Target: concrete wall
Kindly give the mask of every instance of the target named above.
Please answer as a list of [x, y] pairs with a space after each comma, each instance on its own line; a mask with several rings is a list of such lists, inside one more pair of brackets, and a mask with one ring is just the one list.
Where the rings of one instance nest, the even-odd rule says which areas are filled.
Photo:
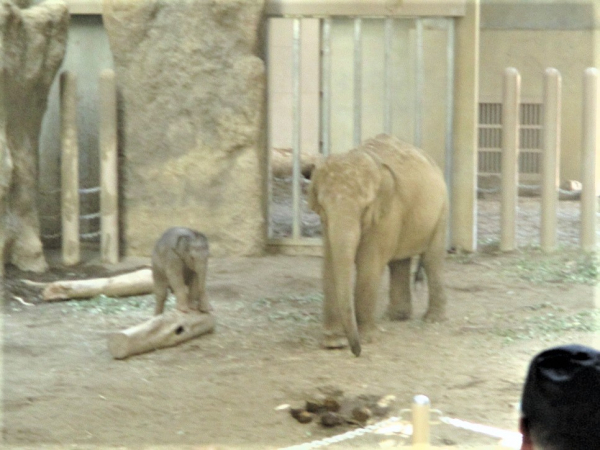
[[542, 101], [544, 69], [555, 66], [561, 73], [563, 82], [561, 179], [580, 179], [579, 154], [581, 150], [582, 84], [584, 68], [596, 66], [600, 63], [598, 49], [594, 42], [599, 28], [594, 2], [557, 1], [531, 2], [501, 2], [488, 0], [482, 2], [481, 17], [481, 32], [480, 99], [486, 101], [501, 102], [503, 68], [516, 67], [522, 76], [522, 101], [537, 103]]
[[[77, 74], [78, 92], [78, 141], [80, 152], [80, 186], [84, 188], [99, 186], [98, 107], [98, 82], [100, 73], [104, 68], [113, 68], [113, 58], [109, 47], [107, 35], [100, 15], [71, 15], [69, 35], [65, 57], [59, 72], [67, 70]], [[55, 235], [60, 233], [60, 123], [59, 96], [59, 80], [57, 76], [52, 86], [48, 102], [48, 109], [43, 122], [39, 148], [40, 162], [40, 207], [42, 235]], [[81, 214], [97, 212], [99, 208], [99, 197], [96, 193], [82, 196]], [[87, 233], [98, 229], [98, 220], [81, 221], [81, 233]], [[46, 245], [60, 245], [60, 239], [44, 239]]]

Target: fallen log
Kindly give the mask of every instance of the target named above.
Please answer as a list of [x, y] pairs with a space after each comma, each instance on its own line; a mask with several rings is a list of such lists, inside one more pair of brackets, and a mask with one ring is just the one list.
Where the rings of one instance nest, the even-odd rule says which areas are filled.
[[123, 359], [133, 355], [149, 352], [161, 348], [170, 347], [199, 336], [213, 331], [215, 326], [215, 318], [212, 314], [195, 312], [185, 313], [175, 310], [154, 317], [138, 325], [119, 332], [111, 333], [108, 337], [108, 349], [114, 359]]
[[152, 269], [145, 268], [129, 273], [105, 278], [101, 278], [81, 280], [70, 280], [58, 281], [50, 283], [43, 289], [42, 298], [45, 301], [54, 301], [58, 300], [91, 298], [100, 295], [104, 295], [112, 297], [118, 297], [149, 294], [153, 289]]

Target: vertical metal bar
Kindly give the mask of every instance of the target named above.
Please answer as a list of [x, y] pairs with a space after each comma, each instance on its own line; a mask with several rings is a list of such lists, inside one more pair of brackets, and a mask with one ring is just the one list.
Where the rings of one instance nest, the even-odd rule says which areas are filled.
[[300, 178], [301, 127], [301, 100], [300, 83], [301, 57], [300, 52], [301, 48], [301, 40], [300, 18], [293, 18], [292, 70], [293, 120], [292, 139], [293, 158], [292, 197], [293, 212], [292, 221], [292, 237], [297, 240], [301, 234], [301, 209], [300, 199], [301, 195]]
[[100, 198], [101, 220], [101, 258], [103, 262], [115, 264], [119, 261], [118, 204], [118, 176], [117, 153], [117, 108], [115, 74], [112, 69], [107, 69], [101, 72], [100, 81], [100, 123], [99, 138], [100, 144], [101, 186]]
[[415, 79], [416, 86], [415, 93], [415, 118], [414, 145], [418, 147], [422, 147], [422, 128], [423, 124], [422, 109], [424, 85], [424, 65], [423, 42], [423, 20], [419, 18], [415, 19], [416, 31], [416, 62], [415, 66], [416, 70]]
[[267, 198], [266, 205], [267, 229], [267, 235], [269, 239], [273, 238], [273, 223], [272, 212], [273, 190], [272, 157], [273, 147], [272, 143], [273, 137], [273, 123], [272, 112], [268, 107], [272, 104], [269, 100], [269, 95], [271, 88], [270, 70], [269, 69], [271, 63], [270, 58], [271, 42], [272, 36], [271, 29], [273, 18], [266, 18], [265, 23], [266, 21], [264, 40], [266, 44], [265, 58], [266, 68], [266, 88], [264, 92], [264, 103], [267, 107], [267, 116], [265, 122], [267, 126], [266, 143], [267, 166], [266, 187]]
[[596, 168], [598, 153], [600, 149], [600, 140], [598, 134], [600, 127], [599, 95], [600, 91], [599, 84], [599, 71], [595, 68], [586, 68], [584, 75], [583, 97], [584, 101], [583, 106], [582, 172], [581, 217], [581, 246], [583, 251], [594, 251], [596, 244], [596, 214], [597, 210], [596, 189]]
[[359, 18], [355, 18], [354, 21], [354, 121], [353, 125], [354, 129], [354, 145], [357, 146], [360, 144], [362, 137], [362, 132], [361, 128], [362, 124], [362, 33], [361, 26], [363, 21]]
[[61, 160], [61, 193], [62, 227], [62, 251], [63, 263], [68, 266], [80, 263], [79, 208], [79, 168], [77, 128], [77, 76], [73, 73], [66, 71], [60, 75], [61, 140], [62, 153]]
[[392, 134], [392, 107], [393, 103], [392, 94], [393, 66], [392, 68], [392, 51], [394, 24], [394, 19], [390, 17], [386, 17], [384, 25], [384, 69], [385, 73], [384, 86], [384, 132], [388, 134]]
[[[447, 33], [446, 62], [447, 66], [446, 83], [446, 103], [445, 158], [445, 178], [447, 186], [449, 198], [452, 198], [452, 182], [453, 160], [453, 131], [454, 91], [454, 47], [455, 43], [454, 26], [454, 18], [447, 18]], [[450, 244], [452, 241], [452, 232], [451, 221], [448, 221], [447, 243]], [[451, 210], [448, 215], [451, 217]], [[453, 207], [450, 203], [450, 209]]]
[[430, 402], [429, 398], [423, 395], [418, 395], [413, 398], [412, 409], [412, 424], [413, 428], [412, 441], [412, 448], [416, 450], [424, 450], [430, 448]]
[[331, 118], [330, 114], [331, 108], [331, 18], [321, 19], [321, 90], [322, 94], [321, 103], [321, 151], [324, 156], [328, 156], [331, 151], [331, 137], [330, 122]]
[[559, 179], [561, 112], [561, 76], [558, 70], [551, 68], [545, 70], [544, 87], [544, 103], [543, 136], [542, 173], [541, 212], [541, 230], [540, 243], [542, 251], [549, 252], [555, 250], [557, 243], [557, 214]]
[[504, 73], [503, 98], [503, 138], [501, 180], [501, 228], [500, 251], [513, 251], [516, 247], [516, 226], [518, 191], [519, 128], [520, 73], [514, 68], [507, 68]]

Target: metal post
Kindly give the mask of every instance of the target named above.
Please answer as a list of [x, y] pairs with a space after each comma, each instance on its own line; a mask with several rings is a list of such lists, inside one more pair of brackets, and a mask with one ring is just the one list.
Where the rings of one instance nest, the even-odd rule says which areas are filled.
[[551, 68], [545, 70], [544, 87], [544, 120], [543, 124], [544, 132], [543, 139], [544, 145], [542, 165], [541, 219], [541, 249], [546, 252], [550, 252], [556, 249], [557, 241], [557, 212], [558, 202], [560, 146], [561, 110], [561, 76], [558, 70]]
[[596, 232], [595, 227], [597, 206], [596, 193], [596, 173], [597, 155], [600, 148], [600, 142], [598, 135], [600, 125], [599, 103], [599, 71], [595, 68], [587, 68], [584, 73], [583, 104], [582, 174], [581, 215], [581, 246], [584, 251], [595, 251], [596, 239]]
[[412, 424], [413, 428], [412, 441], [412, 448], [416, 450], [424, 450], [430, 448], [430, 402], [429, 398], [423, 395], [418, 395], [413, 398], [412, 409]]
[[115, 75], [113, 69], [105, 69], [100, 76], [100, 127], [99, 131], [101, 172], [100, 208], [101, 212], [101, 258], [104, 263], [116, 264], [119, 260], [118, 205], [117, 120], [117, 109]]
[[[454, 118], [453, 114], [454, 110], [454, 61], [455, 31], [453, 18], [447, 18], [447, 43], [446, 52], [447, 66], [446, 83], [446, 107], [445, 158], [445, 176], [448, 192], [448, 197], [452, 199], [453, 146], [453, 122]], [[452, 240], [452, 229], [451, 222], [449, 219], [448, 224], [447, 243], [450, 247]], [[450, 211], [448, 216], [452, 217], [452, 211]], [[452, 207], [451, 201], [449, 202], [450, 210]]]
[[331, 18], [326, 18], [321, 20], [322, 27], [321, 46], [321, 90], [322, 94], [321, 111], [321, 151], [324, 156], [329, 156], [331, 149], [330, 118], [331, 104]]
[[360, 18], [356, 18], [354, 21], [354, 125], [354, 145], [357, 146], [360, 144], [362, 137], [362, 132], [361, 128], [362, 124], [362, 35], [361, 26], [362, 22]]
[[503, 98], [503, 139], [501, 181], [502, 190], [501, 201], [501, 228], [500, 251], [513, 251], [516, 247], [516, 226], [518, 191], [518, 165], [519, 143], [519, 109], [520, 87], [520, 75], [516, 68], [507, 68], [504, 73]]
[[392, 49], [394, 25], [394, 19], [390, 17], [385, 19], [384, 28], [384, 69], [385, 73], [384, 86], [384, 132], [388, 134], [392, 134], [392, 118], [393, 112], [392, 107], [393, 103], [392, 92], [393, 70], [392, 63]]
[[61, 146], [62, 150], [61, 163], [61, 207], [62, 229], [62, 249], [63, 263], [68, 266], [78, 264], [80, 260], [79, 215], [79, 193], [77, 123], [77, 80], [75, 74], [65, 71], [60, 76], [60, 99], [61, 121]]
[[301, 207], [300, 202], [301, 198], [300, 173], [301, 132], [301, 91], [300, 87], [301, 47], [301, 24], [299, 18], [293, 18], [293, 25], [292, 74], [293, 93], [293, 119], [292, 142], [293, 155], [292, 200], [293, 207], [292, 228], [292, 235], [293, 239], [298, 239], [301, 234]]
[[419, 18], [415, 19], [416, 27], [416, 68], [415, 81], [416, 85], [415, 94], [415, 126], [414, 145], [420, 148], [422, 145], [422, 131], [423, 121], [422, 110], [424, 86], [424, 66], [423, 43], [423, 20]]

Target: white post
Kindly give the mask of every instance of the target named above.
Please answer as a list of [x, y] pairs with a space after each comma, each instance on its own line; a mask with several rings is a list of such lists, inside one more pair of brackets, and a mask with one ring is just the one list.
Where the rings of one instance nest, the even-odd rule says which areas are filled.
[[558, 70], [554, 68], [549, 68], [545, 70], [544, 87], [544, 133], [543, 140], [544, 144], [542, 170], [541, 211], [541, 249], [545, 252], [550, 252], [556, 249], [557, 241], [557, 215], [559, 180], [560, 148], [561, 120], [561, 76]]
[[416, 450], [424, 450], [430, 448], [430, 399], [424, 395], [418, 395], [413, 398], [412, 409], [412, 424], [413, 428], [412, 441], [412, 448]]
[[503, 118], [502, 123], [503, 137], [501, 181], [501, 228], [500, 251], [513, 251], [516, 247], [516, 226], [518, 191], [519, 129], [520, 73], [514, 68], [507, 68], [504, 73], [503, 94]]
[[595, 228], [597, 205], [596, 194], [596, 172], [597, 154], [600, 149], [598, 134], [600, 125], [598, 108], [599, 104], [598, 96], [600, 91], [598, 84], [599, 78], [599, 71], [595, 68], [587, 68], [584, 74], [583, 99], [583, 129], [582, 148], [583, 152], [581, 162], [582, 166], [581, 223], [581, 246], [584, 251], [595, 251], [596, 239], [596, 232]]
[[113, 70], [107, 69], [100, 74], [100, 127], [99, 131], [101, 175], [100, 207], [101, 211], [101, 260], [106, 263], [115, 264], [119, 261], [118, 186], [117, 141], [117, 109], [115, 75]]
[[63, 263], [68, 266], [78, 264], [80, 260], [79, 217], [79, 191], [77, 124], [77, 80], [75, 74], [65, 71], [60, 76], [61, 144], [62, 153], [61, 158], [61, 209], [62, 231], [62, 249]]

